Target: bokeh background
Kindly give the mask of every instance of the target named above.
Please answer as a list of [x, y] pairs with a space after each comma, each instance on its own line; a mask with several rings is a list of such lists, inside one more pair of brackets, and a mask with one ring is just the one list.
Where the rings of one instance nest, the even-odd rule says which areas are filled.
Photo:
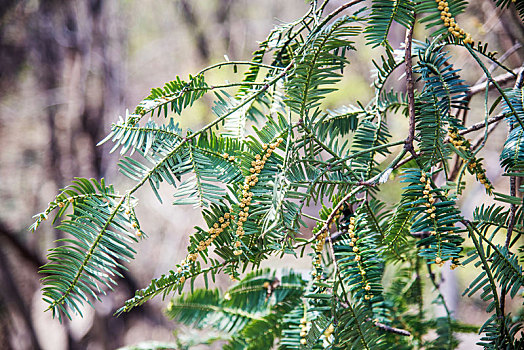
[[[46, 305], [41, 301], [38, 268], [44, 263], [46, 251], [61, 234], [47, 224], [33, 234], [28, 231], [32, 215], [41, 211], [59, 190], [69, 184], [74, 177], [105, 178], [123, 192], [130, 184], [116, 170], [117, 155], [108, 154], [109, 146], [96, 147], [118, 116], [133, 108], [153, 87], [157, 87], [179, 75], [183, 78], [207, 65], [224, 60], [249, 60], [251, 53], [275, 25], [298, 18], [307, 11], [308, 5], [304, 0], [113, 0], [1, 0], [0, 5], [0, 349], [113, 349], [147, 340], [174, 341], [173, 331], [186, 332], [163, 316], [164, 301], [156, 300], [130, 313], [117, 318], [111, 315], [134, 291], [169, 269], [185, 255], [185, 247], [193, 226], [202, 222], [199, 211], [190, 207], [175, 207], [159, 204], [150, 192], [143, 190], [139, 193], [141, 226], [149, 237], [137, 246], [138, 254], [114, 292], [102, 297], [103, 302], [85, 310], [84, 316], [61, 324], [44, 311]], [[511, 67], [520, 67], [524, 59], [524, 27], [513, 11], [496, 9], [493, 1], [474, 0], [459, 20], [475, 39], [490, 42], [491, 48], [506, 56], [506, 64]], [[351, 64], [335, 95], [323, 103], [327, 109], [372, 98], [372, 60], [382, 51], [366, 48], [360, 40], [358, 53], [350, 53]], [[444, 289], [457, 318], [479, 326], [486, 318], [483, 304], [477, 297], [462, 300], [458, 297], [475, 272], [468, 268], [445, 273]], [[488, 175], [503, 192], [508, 179], [499, 178], [502, 171], [498, 165], [498, 158], [507, 130], [503, 124], [490, 135], [491, 144], [481, 152], [488, 167]], [[211, 120], [212, 97], [206, 97], [180, 120], [182, 126], [195, 129]], [[458, 52], [453, 63], [464, 70], [464, 78], [473, 86], [481, 76], [480, 71], [464, 52]], [[466, 214], [481, 202], [489, 203], [480, 186], [473, 185], [467, 188], [462, 208]], [[482, 96], [474, 96], [468, 124], [483, 120]], [[403, 138], [407, 122], [401, 117], [389, 121], [395, 138]], [[404, 29], [395, 25], [390, 36], [391, 44], [398, 49], [404, 37]], [[226, 70], [213, 74], [214, 81], [221, 82], [242, 77]], [[475, 335], [462, 335], [464, 349], [474, 349]], [[386, 201], [393, 203], [400, 193], [397, 187], [384, 193]], [[328, 12], [345, 2], [334, 0], [326, 7]], [[217, 280], [218, 287], [226, 288], [230, 280], [225, 278]], [[308, 267], [307, 262], [289, 260], [289, 265]], [[415, 35], [422, 39], [425, 28], [417, 27]], [[494, 75], [504, 73], [495, 69]]]

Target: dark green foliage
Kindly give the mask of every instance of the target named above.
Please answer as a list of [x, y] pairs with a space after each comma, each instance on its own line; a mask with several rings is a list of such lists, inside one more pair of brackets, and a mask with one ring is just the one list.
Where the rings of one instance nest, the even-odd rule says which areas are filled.
[[374, 147], [386, 144], [390, 137], [387, 125], [380, 117], [378, 121], [373, 121], [373, 116], [367, 116], [361, 119], [359, 126], [355, 132], [353, 137], [353, 141], [351, 145], [351, 150], [353, 154], [360, 154], [349, 161], [354, 176], [354, 180], [366, 180], [377, 174], [378, 170], [376, 166], [378, 164], [375, 159], [376, 155], [386, 156], [389, 152], [386, 148], [376, 151], [372, 151], [364, 152], [367, 150], [373, 149]]
[[149, 113], [153, 113], [156, 111], [159, 116], [162, 112], [166, 118], [170, 111], [179, 114], [186, 108], [192, 105], [198, 99], [204, 95], [209, 88], [206, 83], [202, 74], [199, 74], [193, 77], [189, 75], [189, 81], [185, 82], [178, 77], [174, 80], [165, 84], [163, 88], [155, 88], [151, 90], [151, 94], [142, 101], [135, 109], [134, 114], [141, 117]]
[[419, 61], [414, 68], [415, 72], [420, 73], [420, 79], [424, 81], [424, 86], [423, 93], [431, 95], [438, 101], [439, 114], [443, 116], [443, 119], [450, 123], [455, 123], [455, 118], [449, 114], [452, 108], [458, 109], [458, 110], [467, 108], [467, 103], [465, 99], [469, 88], [459, 76], [460, 70], [454, 69], [453, 65], [449, 61], [451, 58], [447, 52], [443, 52], [445, 46], [436, 45], [438, 41], [431, 43], [421, 44], [415, 48]]
[[69, 309], [81, 314], [81, 307], [85, 301], [91, 305], [90, 298], [98, 299], [98, 292], [104, 287], [111, 288], [111, 284], [115, 284], [115, 277], [122, 277], [118, 270], [123, 268], [121, 261], [128, 261], [133, 258], [135, 252], [130, 245], [137, 241], [134, 228], [139, 227], [133, 212], [133, 204], [123, 196], [118, 196], [111, 186], [106, 187], [103, 180], [99, 184], [96, 180], [78, 179], [71, 186], [63, 190], [43, 213], [38, 215], [32, 230], [36, 229], [41, 221], [47, 217], [53, 210], [58, 209], [57, 216], [62, 216], [69, 205], [73, 205], [73, 211], [68, 220], [63, 220], [56, 228], [68, 235], [57, 241], [59, 245], [51, 249], [48, 255], [49, 262], [41, 268], [40, 272], [47, 275], [43, 278], [43, 299], [51, 305], [49, 307], [60, 319], [63, 313], [69, 317]]
[[[509, 89], [506, 93], [512, 108], [511, 108], [506, 101], [503, 101], [504, 111], [510, 115], [506, 119], [510, 127], [510, 131], [507, 138], [500, 156], [501, 164], [507, 171], [512, 171], [519, 170], [518, 166], [524, 162], [524, 145], [523, 128], [519, 121], [524, 120], [523, 95], [523, 88], [519, 89]], [[515, 115], [509, 114], [514, 111], [518, 114]]]
[[286, 273], [278, 278], [267, 270], [260, 270], [251, 273], [224, 294], [219, 293], [218, 290], [197, 290], [187, 296], [183, 296], [171, 302], [167, 309], [167, 315], [181, 323], [201, 329], [207, 329], [212, 328], [224, 334], [223, 339], [229, 339], [229, 343], [224, 349], [269, 349], [280, 335], [282, 330], [280, 325], [281, 321], [300, 301], [300, 297], [304, 291], [304, 282], [300, 276], [292, 272]]
[[384, 339], [384, 334], [379, 333], [373, 325], [373, 321], [371, 321], [371, 314], [367, 308], [360, 304], [356, 303], [345, 307], [338, 316], [340, 320], [340, 324], [344, 324], [345, 326], [339, 328], [338, 336], [339, 338], [339, 345], [333, 348], [348, 349], [383, 349], [387, 348]]
[[369, 22], [369, 24], [365, 31], [367, 40], [374, 47], [381, 45], [386, 46], [387, 49], [392, 49], [387, 39], [388, 34], [394, 21], [408, 28], [413, 25], [414, 19], [414, 1], [410, 0], [399, 0], [395, 1], [381, 0], [373, 0]]
[[[416, 9], [417, 14], [425, 14], [425, 16], [420, 19], [420, 23], [426, 23], [426, 28], [430, 29], [431, 28], [433, 29], [432, 36], [437, 36], [443, 34], [448, 35], [448, 27], [443, 26], [441, 18], [441, 10], [438, 9], [438, 5], [435, 1], [425, 0], [417, 0]], [[448, 0], [449, 11], [454, 17], [458, 15], [464, 11], [468, 3], [467, 0]]]
[[291, 108], [295, 112], [302, 118], [307, 120], [312, 117], [307, 112], [319, 106], [321, 99], [327, 94], [335, 90], [333, 87], [326, 87], [333, 84], [340, 80], [341, 74], [337, 71], [348, 63], [344, 57], [336, 54], [336, 51], [347, 48], [353, 49], [352, 43], [349, 39], [354, 36], [358, 35], [360, 31], [358, 27], [353, 24], [359, 19], [355, 17], [343, 17], [338, 20], [315, 35], [311, 37], [303, 48], [303, 53], [299, 56], [294, 58], [297, 64], [292, 78], [287, 84], [286, 89], [288, 96], [286, 102]]
[[[276, 27], [256, 50], [250, 62], [222, 62], [206, 68], [185, 82], [178, 78], [156, 90], [136, 107], [134, 113], [118, 119], [103, 142], [112, 142], [121, 155], [120, 171], [135, 182], [123, 195], [101, 181], [78, 179], [61, 192], [36, 219], [33, 230], [52, 214], [65, 235], [49, 253], [49, 263], [43, 267], [44, 297], [54, 314], [70, 316], [113, 285], [123, 265], [135, 255], [131, 244], [144, 234], [134, 213], [136, 191], [148, 183], [159, 200], [161, 183], [168, 183], [174, 205], [191, 204], [200, 209], [205, 223], [193, 230], [185, 258], [126, 301], [116, 314], [125, 313], [159, 295], [165, 298], [180, 293], [169, 304], [167, 315], [182, 324], [210, 332], [206, 337], [177, 342], [182, 348], [224, 340], [223, 349], [456, 349], [460, 332], [481, 332], [480, 345], [490, 349], [521, 349], [522, 313], [510, 311], [504, 300], [521, 298], [523, 287], [522, 198], [499, 187], [492, 206], [480, 203], [471, 213], [461, 212], [458, 206], [467, 178], [468, 163], [482, 159], [477, 154], [486, 143], [463, 142], [471, 130], [457, 117], [469, 109], [469, 88], [447, 47], [458, 46], [486, 75], [490, 74], [479, 56], [512, 73], [480, 41], [474, 46], [448, 33], [436, 1], [373, 1], [370, 9], [358, 8], [359, 1], [347, 2], [330, 14], [324, 14], [328, 2], [313, 2], [310, 11], [297, 21]], [[373, 61], [373, 97], [366, 105], [344, 94], [344, 105], [328, 110], [325, 103], [347, 70], [360, 34], [371, 47], [381, 46], [381, 59]], [[469, 282], [464, 294], [487, 302], [488, 319], [484, 325], [464, 325], [451, 313], [439, 289], [444, 262], [453, 269], [471, 263], [480, 273]], [[500, 157], [506, 176], [524, 177], [522, 87], [507, 90], [497, 89], [501, 97], [491, 104], [486, 93], [486, 118], [490, 118], [500, 100], [510, 131]], [[415, 42], [412, 54], [413, 72], [405, 67], [406, 51], [392, 49], [387, 37], [393, 27], [410, 29], [416, 21], [430, 28], [431, 38]], [[211, 122], [195, 131], [180, 127], [177, 122], [194, 103], [212, 89]], [[290, 272], [284, 268], [260, 269], [266, 259], [286, 255], [310, 257], [312, 266]], [[207, 82], [205, 72], [225, 67], [244, 70], [242, 80], [221, 85]], [[210, 287], [219, 272], [237, 281], [224, 293]], [[410, 122], [406, 135], [391, 135], [390, 128], [405, 116]], [[466, 0], [448, 0], [450, 15], [456, 16], [466, 9]], [[415, 91], [405, 91], [403, 73], [414, 74]], [[446, 310], [444, 317], [435, 317], [430, 302]], [[206, 288], [194, 290], [195, 279], [202, 278]], [[454, 167], [451, 152], [459, 156]], [[161, 113], [170, 119], [156, 120]]]
[[[370, 306], [373, 312], [373, 319], [378, 319], [383, 322], [387, 315], [383, 307], [382, 287], [383, 267], [383, 262], [380, 256], [379, 249], [377, 243], [380, 239], [381, 228], [375, 228], [374, 218], [370, 217], [374, 213], [378, 213], [378, 209], [368, 211], [364, 204], [355, 213], [355, 233], [356, 242], [350, 245], [352, 241], [351, 237], [346, 234], [341, 237], [334, 246], [336, 259], [339, 265], [341, 277], [348, 286], [353, 298]], [[352, 249], [357, 246], [357, 253]], [[366, 294], [371, 298], [365, 299]], [[369, 290], [365, 290], [368, 285]]]
[[[408, 210], [413, 212], [413, 221], [411, 228], [411, 233], [423, 233], [428, 236], [417, 241], [417, 246], [421, 248], [419, 251], [419, 255], [427, 260], [430, 264], [436, 262], [438, 264], [442, 261], [459, 259], [464, 239], [458, 234], [459, 230], [457, 226], [462, 219], [459, 212], [455, 206], [454, 201], [447, 198], [446, 194], [428, 184], [432, 174], [427, 174], [418, 170], [406, 170], [402, 181], [408, 184], [403, 195], [410, 198], [410, 206]], [[430, 202], [430, 198], [433, 198], [434, 202]]]

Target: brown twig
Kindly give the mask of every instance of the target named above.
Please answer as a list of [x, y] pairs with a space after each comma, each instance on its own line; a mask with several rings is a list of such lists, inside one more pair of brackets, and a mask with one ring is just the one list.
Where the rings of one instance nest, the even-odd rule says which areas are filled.
[[[386, 325], [377, 321], [375, 321], [368, 317], [367, 319], [366, 317], [366, 322], [372, 322], [375, 327], [384, 331], [404, 336], [411, 336], [411, 334], [409, 331], [402, 329]], [[350, 307], [347, 303], [341, 302], [341, 305], [346, 308]]]
[[[502, 63], [514, 53], [523, 46], [520, 42], [516, 42], [513, 46], [504, 53], [497, 61], [500, 63]], [[491, 73], [499, 66], [495, 63], [491, 63], [493, 64], [489, 67], [489, 72]], [[486, 81], [486, 76], [483, 75], [474, 85], [479, 84]]]
[[[500, 114], [488, 119], [486, 123], [486, 121], [479, 122], [475, 124], [474, 124], [466, 129], [459, 132], [460, 135], [464, 135], [481, 129], [488, 125], [495, 123], [501, 120], [508, 115], [506, 114], [508, 113], [502, 113]], [[445, 142], [449, 142], [449, 141], [448, 137], [445, 141]]]
[[412, 59], [412, 41], [414, 25], [407, 29], [406, 33], [405, 42], [405, 70], [406, 78], [407, 96], [408, 102], [409, 124], [409, 131], [408, 135], [406, 139], [404, 147], [415, 159], [416, 155], [413, 144], [415, 136], [415, 111], [414, 88], [413, 74]]
[[347, 230], [341, 230], [333, 233], [328, 237], [325, 240], [326, 243], [329, 243], [330, 239], [333, 242], [337, 240], [340, 237], [346, 233], [347, 233]]
[[392, 333], [404, 336], [411, 336], [410, 332], [406, 330], [386, 325], [377, 321], [374, 321], [367, 317], [366, 321], [373, 322], [374, 326], [381, 330], [391, 333]]
[[[322, 234], [328, 230], [334, 220], [335, 217], [337, 213], [348, 200], [357, 193], [361, 191], [364, 186], [360, 185], [354, 188], [354, 189], [341, 199], [333, 209], [331, 213], [328, 217], [321, 229], [317, 232], [314, 238], [316, 239]], [[332, 236], [328, 236], [328, 242], [331, 237]]]
[[[486, 137], [482, 134], [480, 134], [472, 143], [472, 149], [475, 150], [484, 142], [484, 137]], [[496, 122], [488, 126], [488, 128], [487, 135], [489, 136], [496, 128], [500, 123], [501, 119]]]
[[[485, 91], [487, 86], [489, 85], [489, 89], [493, 88], [495, 86], [494, 85], [484, 82], [482, 82], [471, 87], [467, 95], [470, 97], [478, 93]], [[494, 79], [493, 80], [500, 84], [503, 84], [515, 79], [515, 75], [511, 73], [505, 73], [492, 78]], [[514, 71], [515, 74], [520, 74], [524, 69], [524, 67], [521, 67]]]
[[[502, 113], [498, 115], [491, 118], [487, 120], [487, 124], [486, 122], [480, 122], [473, 125], [466, 129], [459, 132], [460, 135], [464, 135], [481, 129], [485, 127], [487, 125], [485, 124], [490, 125], [498, 122], [508, 115], [506, 113]], [[414, 159], [419, 155], [415, 153], [415, 157], [412, 155], [409, 157], [399, 162], [393, 169], [397, 169]], [[445, 138], [444, 143], [450, 142], [449, 141], [449, 137]]]

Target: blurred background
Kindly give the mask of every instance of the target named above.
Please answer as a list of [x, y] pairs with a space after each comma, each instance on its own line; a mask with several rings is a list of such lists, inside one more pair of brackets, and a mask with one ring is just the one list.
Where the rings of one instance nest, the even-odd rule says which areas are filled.
[[[135, 290], [146, 286], [151, 279], [167, 271], [185, 256], [187, 240], [193, 226], [202, 222], [198, 209], [159, 204], [147, 189], [139, 193], [141, 226], [150, 237], [137, 246], [138, 255], [114, 292], [102, 297], [103, 302], [85, 310], [84, 317], [60, 324], [52, 318], [41, 299], [38, 269], [45, 261], [46, 251], [61, 234], [48, 224], [44, 225], [34, 234], [27, 230], [33, 215], [43, 210], [59, 189], [68, 185], [74, 177], [105, 178], [123, 192], [130, 184], [116, 171], [117, 156], [107, 153], [111, 146], [96, 147], [118, 116], [133, 108], [150, 90], [179, 75], [182, 79], [208, 65], [223, 60], [249, 60], [251, 53], [276, 24], [300, 18], [309, 6], [304, 0], [113, 0], [0, 0], [0, 349], [113, 349], [147, 340], [173, 341], [176, 326], [162, 315], [163, 301], [156, 300], [117, 318], [111, 315]], [[513, 11], [495, 9], [493, 1], [475, 0], [459, 18], [462, 27], [472, 33], [474, 39], [490, 42], [509, 67], [520, 67], [524, 59], [523, 41], [524, 27]], [[340, 90], [324, 103], [327, 109], [362, 100], [365, 104], [373, 95], [371, 69], [379, 51], [366, 48], [360, 40], [358, 54], [350, 53], [351, 65], [339, 86]], [[457, 316], [479, 326], [485, 319], [484, 306], [477, 298], [459, 300], [458, 296], [475, 271], [464, 269], [446, 275], [446, 289]], [[498, 156], [508, 130], [503, 124], [490, 135], [493, 142], [482, 151], [489, 177], [504, 191], [507, 180], [499, 177], [502, 171], [498, 165]], [[195, 129], [212, 119], [209, 109], [213, 100], [209, 97], [202, 100], [181, 121], [182, 126]], [[473, 86], [481, 76], [480, 71], [464, 52], [458, 52], [453, 63], [464, 70], [467, 82]], [[478, 185], [468, 187], [462, 206], [465, 213], [471, 212], [473, 205], [490, 201]], [[470, 116], [467, 124], [483, 120], [482, 96], [474, 96]], [[403, 118], [389, 120], [394, 137], [403, 138], [407, 123]], [[396, 49], [404, 39], [404, 28], [394, 27], [389, 38]], [[211, 77], [218, 82], [233, 78], [231, 72], [225, 70]], [[475, 335], [464, 335], [464, 349], [474, 349]], [[393, 204], [400, 192], [395, 189], [384, 192], [385, 199]], [[326, 10], [330, 12], [345, 1], [331, 1]], [[226, 288], [230, 279], [223, 278], [216, 284]], [[416, 34], [423, 38], [425, 28], [417, 27]], [[307, 261], [297, 264], [308, 268]]]

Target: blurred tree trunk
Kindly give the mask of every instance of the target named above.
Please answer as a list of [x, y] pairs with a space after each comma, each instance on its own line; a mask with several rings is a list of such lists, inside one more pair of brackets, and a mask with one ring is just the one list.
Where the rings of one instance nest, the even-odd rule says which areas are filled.
[[[57, 190], [70, 182], [73, 176], [102, 178], [107, 170], [107, 157], [101, 155], [106, 151], [96, 145], [104, 136], [109, 125], [106, 120], [113, 119], [116, 112], [123, 110], [122, 72], [125, 44], [125, 32], [119, 12], [119, 2], [110, 2], [99, 0], [81, 1], [41, 0], [31, 9], [25, 8], [31, 4], [6, 1], [0, 4], [0, 18], [10, 18], [0, 24], [0, 75], [3, 83], [9, 79], [15, 80], [25, 63], [29, 64], [45, 100], [44, 118], [38, 126], [48, 134], [48, 144], [46, 152], [45, 173]], [[19, 284], [28, 284], [23, 279], [32, 278], [42, 260], [28, 248], [27, 242], [17, 233], [10, 231], [0, 217], [1, 241], [9, 243], [0, 250], [0, 265], [3, 287], [1, 295], [1, 327], [13, 334], [24, 335], [28, 338], [27, 349], [40, 349], [29, 307], [37, 284], [31, 283], [32, 288], [21, 288]], [[96, 316], [98, 327], [94, 327], [81, 339], [75, 339], [68, 328], [68, 349], [86, 349], [94, 338], [101, 348], [115, 348], [122, 345], [125, 333], [125, 318], [116, 319], [110, 314]], [[19, 27], [23, 34], [13, 42], [4, 40], [3, 32]], [[132, 276], [123, 282], [126, 297], [132, 295], [137, 285]], [[14, 332], [13, 314], [22, 320], [21, 327]], [[19, 273], [22, 268], [29, 269], [29, 277]], [[3, 344], [8, 348], [16, 348], [22, 344]], [[16, 253], [5, 254], [4, 248], [10, 249]], [[16, 265], [17, 277], [10, 273]], [[23, 260], [32, 262], [24, 265]], [[58, 230], [55, 237], [60, 238]]]

